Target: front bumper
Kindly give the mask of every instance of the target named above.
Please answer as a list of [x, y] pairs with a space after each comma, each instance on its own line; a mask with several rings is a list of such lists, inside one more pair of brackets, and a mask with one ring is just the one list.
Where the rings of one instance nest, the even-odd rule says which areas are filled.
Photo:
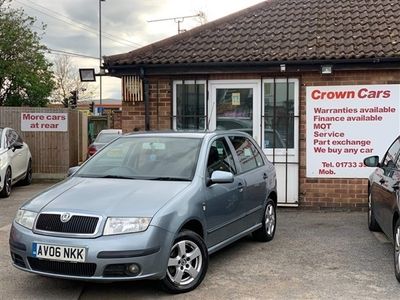
[[[150, 226], [145, 232], [107, 236], [102, 236], [95, 238], [79, 238], [57, 237], [36, 234], [14, 222], [10, 234], [10, 250], [14, 266], [19, 269], [38, 274], [52, 277], [90, 281], [120, 281], [146, 279], [162, 279], [165, 275], [170, 249], [174, 237], [172, 233], [158, 227]], [[86, 247], [86, 259], [84, 263], [61, 262], [34, 258], [32, 254], [32, 243], [40, 243], [61, 246]], [[141, 271], [136, 275], [126, 274], [123, 267], [133, 263], [139, 265]], [[111, 268], [115, 272], [110, 272]]]

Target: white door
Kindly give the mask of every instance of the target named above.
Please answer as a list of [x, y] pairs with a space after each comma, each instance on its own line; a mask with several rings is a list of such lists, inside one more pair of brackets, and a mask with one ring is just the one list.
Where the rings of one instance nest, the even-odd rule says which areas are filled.
[[248, 133], [253, 136], [256, 141], [260, 143], [260, 125], [261, 121], [260, 106], [260, 81], [235, 80], [231, 80], [229, 81], [210, 81], [209, 89], [211, 93], [211, 100], [208, 108], [209, 122], [209, 129], [212, 130], [239, 129]]
[[276, 168], [278, 185], [278, 203], [282, 206], [298, 206], [299, 177], [299, 84], [297, 79], [265, 79], [263, 83], [262, 116], [262, 138], [261, 145], [269, 160], [273, 162]]
[[278, 186], [278, 204], [284, 206], [298, 206], [299, 174], [299, 117], [299, 85], [297, 79], [266, 79], [264, 80], [223, 80], [209, 81], [210, 100], [208, 105], [209, 125], [209, 130], [237, 129], [249, 133], [259, 144], [269, 159], [276, 166]]

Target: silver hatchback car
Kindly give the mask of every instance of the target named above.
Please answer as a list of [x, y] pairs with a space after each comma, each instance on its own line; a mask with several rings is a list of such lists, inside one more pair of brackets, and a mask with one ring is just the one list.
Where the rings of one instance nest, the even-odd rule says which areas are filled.
[[122, 136], [98, 152], [68, 178], [24, 204], [18, 211], [10, 233], [10, 247], [13, 264], [19, 269], [47, 276], [70, 279], [102, 281], [114, 281], [148, 279], [159, 279], [166, 290], [173, 293], [187, 292], [197, 287], [203, 279], [207, 271], [209, 255], [227, 245], [251, 233], [256, 240], [265, 242], [273, 239], [276, 227], [276, 208], [277, 200], [275, 168], [266, 158], [254, 140], [245, 133], [232, 131], [204, 133], [146, 133]]

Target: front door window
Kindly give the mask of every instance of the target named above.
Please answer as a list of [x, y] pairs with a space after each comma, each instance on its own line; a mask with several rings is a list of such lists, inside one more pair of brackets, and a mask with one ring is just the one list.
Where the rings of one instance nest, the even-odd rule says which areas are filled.
[[253, 88], [216, 88], [216, 94], [217, 118], [216, 122], [217, 129], [221, 130], [236, 129], [246, 132], [251, 135], [253, 135]]
[[252, 80], [218, 80], [210, 82], [209, 87], [211, 100], [208, 106], [209, 123], [208, 130], [229, 130], [233, 129], [248, 133], [259, 143], [260, 141], [260, 124], [261, 120], [260, 103], [260, 81]]

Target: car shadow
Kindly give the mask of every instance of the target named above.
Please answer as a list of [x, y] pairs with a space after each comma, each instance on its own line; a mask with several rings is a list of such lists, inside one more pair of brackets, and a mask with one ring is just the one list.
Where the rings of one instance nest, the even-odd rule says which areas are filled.
[[[176, 297], [176, 295], [169, 294], [163, 290], [159, 281], [151, 280], [142, 280], [138, 281], [119, 282], [107, 283], [94, 283], [88, 282], [84, 283], [84, 287], [79, 299], [109, 299], [118, 294], [118, 299], [131, 299], [132, 295], [135, 295], [135, 298], [148, 299]], [[240, 253], [248, 252], [249, 248], [256, 243], [250, 235], [249, 235], [225, 247], [214, 254], [210, 255], [209, 260], [208, 273], [213, 273], [225, 263], [235, 257]], [[197, 289], [201, 290], [204, 285], [200, 285]], [[124, 290], [124, 294], [120, 293]], [[182, 294], [186, 296], [190, 294]]]

